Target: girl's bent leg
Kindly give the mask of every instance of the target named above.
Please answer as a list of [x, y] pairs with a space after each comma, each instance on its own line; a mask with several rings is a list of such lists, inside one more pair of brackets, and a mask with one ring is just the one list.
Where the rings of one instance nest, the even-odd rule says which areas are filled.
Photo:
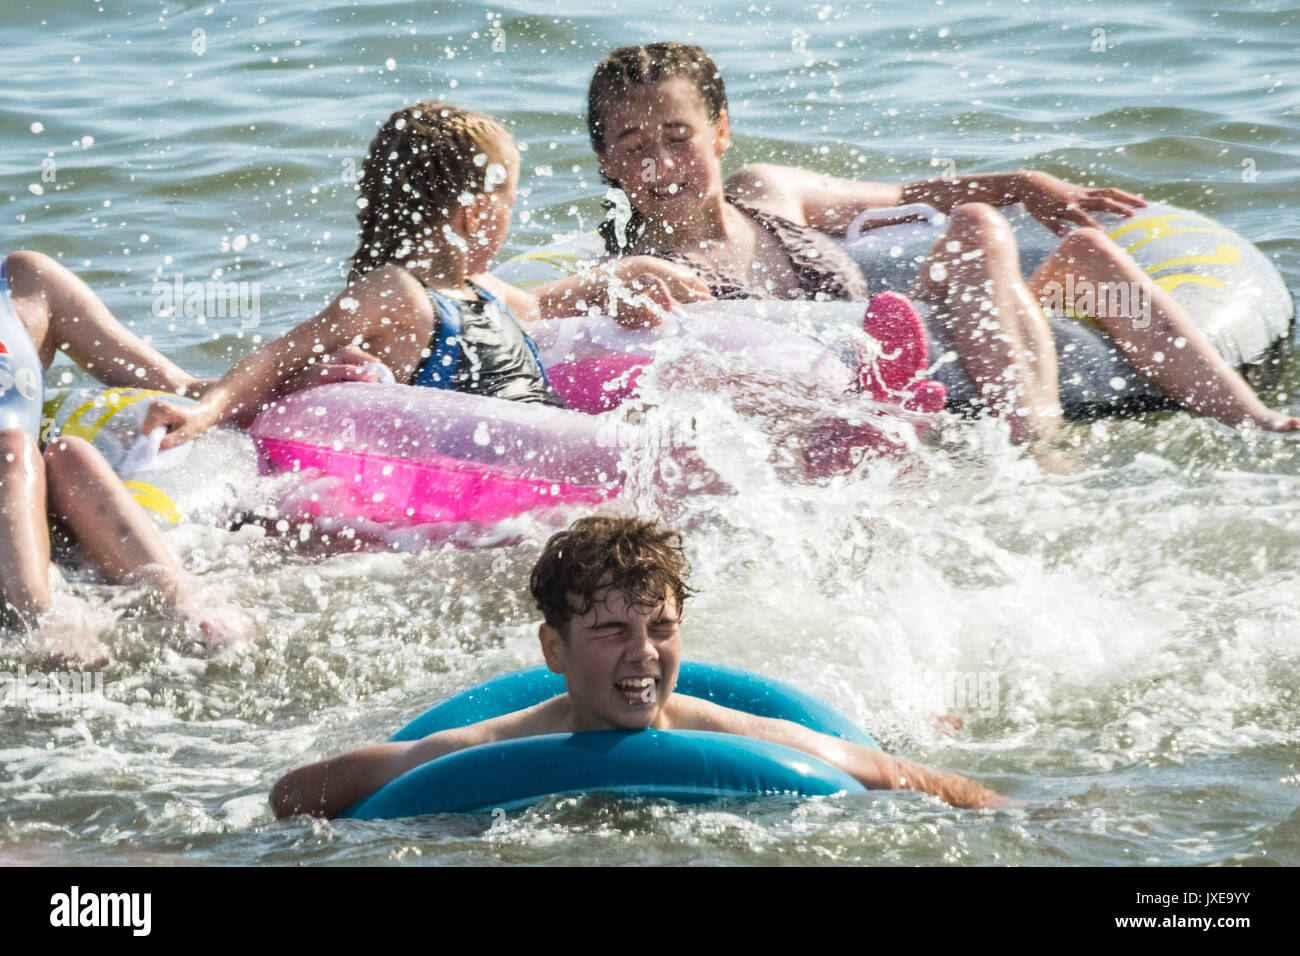
[[960, 361], [995, 413], [1008, 420], [1014, 440], [1037, 442], [1051, 438], [1060, 425], [1057, 362], [1053, 337], [1038, 302], [1023, 281], [1014, 237], [1004, 217], [986, 204], [967, 204], [954, 208], [946, 234], [935, 244], [910, 292], [913, 298], [942, 307], [950, 317]]
[[155, 593], [172, 613], [197, 627], [199, 640], [210, 646], [227, 645], [250, 635], [251, 621], [228, 609], [207, 607], [197, 599], [194, 584], [169, 551], [156, 527], [100, 454], [90, 444], [79, 438], [58, 438], [45, 451], [50, 513], [65, 524], [86, 556], [107, 583], [141, 585]]
[[147, 514], [138, 505], [104, 458], [83, 438], [64, 437], [53, 440], [44, 453], [48, 480], [50, 513], [65, 524], [88, 559], [108, 584], [148, 583], [167, 599], [183, 587], [185, 574], [176, 563]]
[[[1218, 352], [1177, 302], [1149, 278], [1139, 265], [1100, 230], [1084, 228], [1071, 233], [1030, 279], [1036, 294], [1060, 297], [1072, 289], [1077, 297], [1085, 288], [1093, 291], [1094, 303], [1118, 303], [1125, 308], [1093, 307], [1091, 315], [1119, 347], [1131, 364], [1169, 397], [1189, 409], [1235, 427], [1248, 422], [1269, 431], [1293, 431], [1300, 428], [1300, 419], [1266, 408], [1245, 381]], [[1066, 308], [1073, 311], [1078, 302], [1061, 300]]]
[[0, 593], [5, 605], [3, 617], [14, 616], [21, 627], [28, 629], [36, 627], [38, 617], [51, 608], [49, 581], [50, 543], [46, 507], [46, 478], [39, 450], [30, 435], [17, 429], [0, 430]]

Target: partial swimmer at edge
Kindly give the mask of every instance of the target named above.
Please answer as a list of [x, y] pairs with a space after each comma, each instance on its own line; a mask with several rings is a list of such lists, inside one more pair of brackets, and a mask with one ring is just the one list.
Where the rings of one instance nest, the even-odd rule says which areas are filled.
[[[192, 632], [197, 642], [214, 650], [252, 637], [254, 623], [238, 609], [207, 603], [193, 579], [179, 565], [156, 528], [102, 455], [82, 437], [57, 437], [42, 449], [39, 425], [33, 431], [29, 414], [21, 420], [7, 415], [0, 442], [0, 616], [27, 633], [27, 655], [37, 661], [91, 666], [107, 662], [108, 651], [95, 633], [61, 615], [50, 589], [51, 532], [56, 526], [79, 550], [107, 583], [140, 586]], [[125, 328], [80, 278], [52, 258], [31, 250], [9, 254], [0, 265], [0, 321], [13, 346], [6, 346], [7, 360], [31, 352], [0, 399], [0, 404], [30, 403], [40, 423], [41, 375], [61, 350], [103, 383], [113, 386], [160, 389], [180, 395], [199, 395], [206, 386]], [[35, 388], [23, 388], [23, 376], [29, 376]]]

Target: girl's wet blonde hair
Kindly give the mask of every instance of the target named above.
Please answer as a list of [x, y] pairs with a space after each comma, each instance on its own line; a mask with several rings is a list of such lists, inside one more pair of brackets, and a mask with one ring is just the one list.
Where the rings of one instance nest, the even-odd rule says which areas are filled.
[[489, 116], [440, 102], [417, 102], [394, 113], [375, 135], [364, 163], [358, 190], [360, 243], [351, 261], [350, 282], [375, 269], [391, 263], [406, 265], [429, 260], [435, 251], [451, 242], [446, 236], [454, 209], [478, 196], [487, 195], [507, 181], [509, 164], [515, 161], [512, 138], [502, 125]]

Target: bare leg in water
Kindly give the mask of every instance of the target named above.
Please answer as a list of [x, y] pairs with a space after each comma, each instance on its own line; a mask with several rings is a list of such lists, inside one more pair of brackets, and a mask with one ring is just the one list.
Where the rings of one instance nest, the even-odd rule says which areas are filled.
[[[10, 611], [25, 626], [32, 626], [36, 616], [49, 608], [48, 571], [50, 544], [45, 513], [46, 491], [45, 473], [40, 453], [34, 440], [24, 430], [8, 429], [0, 433], [0, 538], [8, 546], [0, 551], [0, 590]], [[29, 516], [37, 516], [37, 521], [27, 520]]]
[[991, 205], [965, 204], [953, 209], [947, 233], [935, 244], [910, 292], [911, 298], [937, 306], [950, 317], [959, 359], [995, 415], [1007, 419], [1013, 440], [1037, 445], [1053, 438], [1061, 423], [1056, 351], [1050, 329], [1037, 297], [1023, 281], [1015, 239], [1007, 222]]
[[[1150, 279], [1138, 264], [1100, 230], [1083, 228], [1069, 235], [1030, 278], [1030, 286], [1039, 296], [1093, 288], [1095, 302], [1123, 301], [1129, 306], [1113, 316], [1108, 308], [1093, 308], [1092, 316], [1135, 368], [1166, 395], [1188, 409], [1234, 427], [1248, 423], [1267, 431], [1288, 432], [1300, 429], [1300, 419], [1267, 408], [1236, 370], [1223, 358], [1177, 302]], [[1112, 297], [1103, 293], [1122, 288], [1125, 295]], [[1077, 301], [1064, 302], [1065, 309], [1075, 311]]]
[[191, 628], [194, 640], [213, 650], [252, 637], [252, 620], [232, 608], [208, 605], [200, 599], [192, 579], [185, 573], [164, 543], [150, 516], [139, 506], [106, 461], [90, 444], [79, 438], [58, 438], [45, 450], [49, 511], [71, 534], [84, 554], [107, 583], [142, 586], [154, 594], [166, 610]]
[[79, 438], [56, 439], [41, 456], [27, 433], [10, 430], [0, 433], [0, 450], [16, 457], [0, 470], [0, 538], [13, 544], [0, 559], [0, 593], [19, 627], [36, 632], [30, 654], [41, 661], [95, 666], [107, 661], [108, 653], [95, 634], [71, 622], [59, 620], [54, 612], [49, 579], [50, 555], [49, 520], [59, 521], [106, 583], [144, 587], [166, 611], [190, 628], [195, 641], [214, 650], [253, 636], [252, 620], [233, 608], [209, 605], [201, 599], [191, 578], [178, 565], [145, 511], [139, 506], [105, 460], [91, 445]]

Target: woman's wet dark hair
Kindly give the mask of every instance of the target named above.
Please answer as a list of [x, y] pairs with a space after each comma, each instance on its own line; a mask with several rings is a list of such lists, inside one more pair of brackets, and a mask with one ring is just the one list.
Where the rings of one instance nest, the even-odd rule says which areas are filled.
[[623, 593], [632, 605], [655, 608], [670, 594], [674, 597], [679, 615], [694, 590], [685, 582], [690, 573], [679, 532], [662, 528], [655, 520], [616, 516], [590, 516], [577, 520], [566, 530], [550, 537], [530, 575], [530, 590], [547, 624], [561, 631], [573, 617], [587, 614], [596, 604], [597, 596], [611, 588]]
[[[587, 123], [593, 149], [599, 154], [606, 150], [604, 108], [624, 95], [631, 87], [654, 85], [671, 79], [686, 79], [700, 95], [710, 122], [716, 122], [727, 108], [724, 82], [717, 67], [705, 51], [698, 46], [673, 42], [659, 42], [644, 45], [617, 48], [597, 66], [589, 86]], [[608, 253], [622, 255], [641, 233], [645, 224], [642, 215], [633, 209], [622, 238], [611, 215], [599, 227]], [[607, 184], [620, 189], [622, 185], [601, 175]], [[607, 212], [615, 208], [614, 203], [606, 202]]]

